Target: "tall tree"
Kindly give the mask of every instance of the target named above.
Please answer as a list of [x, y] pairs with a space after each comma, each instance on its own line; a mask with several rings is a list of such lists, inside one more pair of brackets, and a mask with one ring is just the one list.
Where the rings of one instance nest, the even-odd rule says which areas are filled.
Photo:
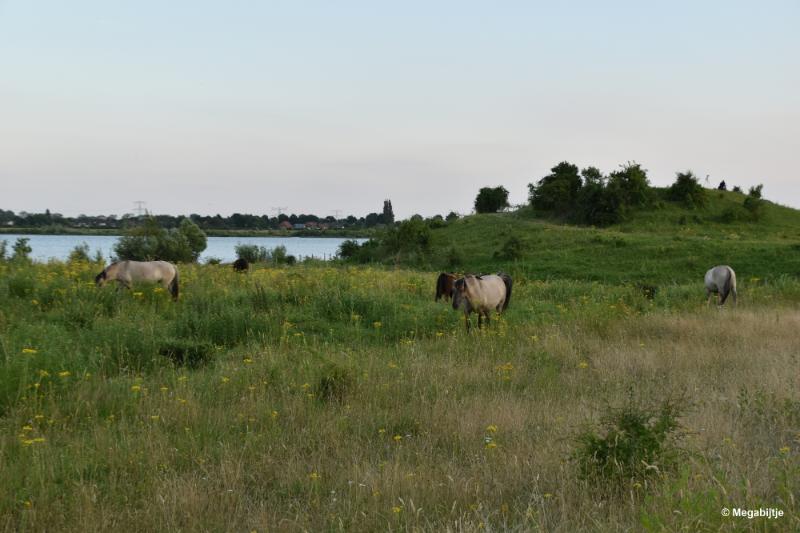
[[394, 224], [395, 220], [395, 214], [394, 216], [391, 200], [385, 199], [383, 205], [383, 222], [388, 225]]
[[492, 188], [488, 187], [481, 188], [475, 200], [474, 208], [477, 213], [493, 213], [509, 206], [508, 199], [509, 191], [502, 186]]

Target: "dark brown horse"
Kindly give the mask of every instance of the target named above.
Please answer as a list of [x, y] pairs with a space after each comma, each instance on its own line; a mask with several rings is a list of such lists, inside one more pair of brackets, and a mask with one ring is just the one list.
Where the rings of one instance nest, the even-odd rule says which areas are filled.
[[453, 273], [443, 273], [438, 276], [436, 286], [436, 292], [435, 301], [439, 301], [439, 299], [443, 297], [448, 300], [452, 297], [455, 281], [459, 278]]
[[247, 272], [249, 268], [249, 262], [243, 258], [239, 258], [234, 261], [232, 265], [235, 272]]

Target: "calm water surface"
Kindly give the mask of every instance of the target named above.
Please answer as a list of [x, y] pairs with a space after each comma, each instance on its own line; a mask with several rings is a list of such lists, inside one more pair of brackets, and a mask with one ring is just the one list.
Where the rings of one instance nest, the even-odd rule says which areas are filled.
[[[335, 256], [341, 243], [348, 239], [337, 237], [208, 237], [208, 244], [200, 259], [202, 261], [211, 257], [220, 259], [225, 263], [236, 259], [234, 248], [238, 244], [253, 244], [270, 249], [280, 245], [286, 246], [287, 252], [299, 258], [314, 257], [327, 260]], [[0, 236], [0, 241], [7, 240], [7, 254], [11, 254], [13, 245], [18, 237], [30, 238], [28, 245], [32, 248], [31, 257], [37, 261], [46, 261], [50, 259], [65, 260], [76, 246], [86, 243], [90, 249], [90, 258], [99, 250], [108, 259], [113, 253], [113, 246], [120, 236], [74, 235], [40, 235], [6, 234]], [[354, 239], [362, 243], [367, 239]]]

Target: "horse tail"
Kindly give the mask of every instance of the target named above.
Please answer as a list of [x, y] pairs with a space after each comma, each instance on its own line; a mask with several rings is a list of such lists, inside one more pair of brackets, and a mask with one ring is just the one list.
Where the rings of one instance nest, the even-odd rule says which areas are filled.
[[173, 298], [173, 300], [177, 300], [179, 296], [179, 276], [177, 267], [173, 265], [174, 271], [175, 269], [175, 274], [173, 278], [169, 284], [168, 288]]
[[446, 273], [440, 273], [437, 279], [436, 290], [435, 301], [438, 301], [446, 293], [446, 289], [447, 275]]
[[502, 310], [507, 309], [511, 298], [512, 290], [512, 286], [513, 282], [511, 277], [507, 274], [501, 272], [500, 276], [504, 283], [506, 288], [506, 294], [502, 308]]
[[726, 273], [726, 277], [722, 289], [720, 297], [720, 305], [723, 305], [727, 299], [731, 291], [732, 285], [735, 281], [733, 278], [734, 274], [731, 268], [727, 266]]

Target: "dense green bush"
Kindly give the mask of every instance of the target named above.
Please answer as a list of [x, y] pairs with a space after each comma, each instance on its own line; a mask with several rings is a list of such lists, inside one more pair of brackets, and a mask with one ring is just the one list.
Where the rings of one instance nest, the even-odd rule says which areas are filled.
[[18, 238], [13, 246], [13, 251], [12, 260], [17, 261], [29, 261], [29, 255], [32, 251], [32, 249], [28, 243], [30, 239], [21, 237]]
[[646, 406], [635, 400], [631, 394], [626, 405], [620, 408], [610, 408], [601, 418], [603, 429], [600, 433], [590, 429], [577, 436], [577, 447], [573, 455], [582, 478], [597, 483], [608, 483], [617, 488], [630, 481], [640, 482], [674, 468], [680, 452], [675, 444], [680, 426], [677, 419], [682, 415], [681, 402], [667, 399], [657, 407]]
[[492, 187], [484, 187], [480, 189], [475, 201], [474, 206], [476, 213], [494, 213], [509, 206], [508, 199], [509, 192], [504, 186]]
[[552, 211], [558, 214], [570, 213], [574, 208], [582, 183], [578, 167], [565, 161], [560, 163], [551, 169], [551, 173], [541, 179], [535, 184], [529, 184], [529, 202], [536, 209], [544, 211]]
[[249, 263], [266, 262], [269, 257], [269, 252], [265, 247], [251, 244], [237, 244], [235, 247], [235, 253], [238, 259], [243, 259]]
[[150, 217], [141, 225], [130, 228], [117, 242], [113, 247], [118, 260], [162, 260], [176, 262], [195, 262], [207, 245], [207, 238], [200, 228], [189, 219], [183, 219], [179, 227], [166, 230], [160, 226], [155, 218]]
[[516, 260], [522, 257], [524, 250], [524, 245], [520, 238], [515, 235], [512, 235], [505, 241], [499, 250], [495, 251], [494, 257], [505, 260]]
[[670, 200], [683, 203], [686, 207], [693, 208], [698, 208], [706, 206], [706, 198], [705, 191], [695, 176], [691, 171], [677, 173], [676, 180], [667, 190], [667, 195]]
[[89, 256], [90, 249], [88, 244], [84, 241], [82, 244], [76, 245], [70, 253], [68, 260], [70, 262], [90, 262], [91, 260]]

